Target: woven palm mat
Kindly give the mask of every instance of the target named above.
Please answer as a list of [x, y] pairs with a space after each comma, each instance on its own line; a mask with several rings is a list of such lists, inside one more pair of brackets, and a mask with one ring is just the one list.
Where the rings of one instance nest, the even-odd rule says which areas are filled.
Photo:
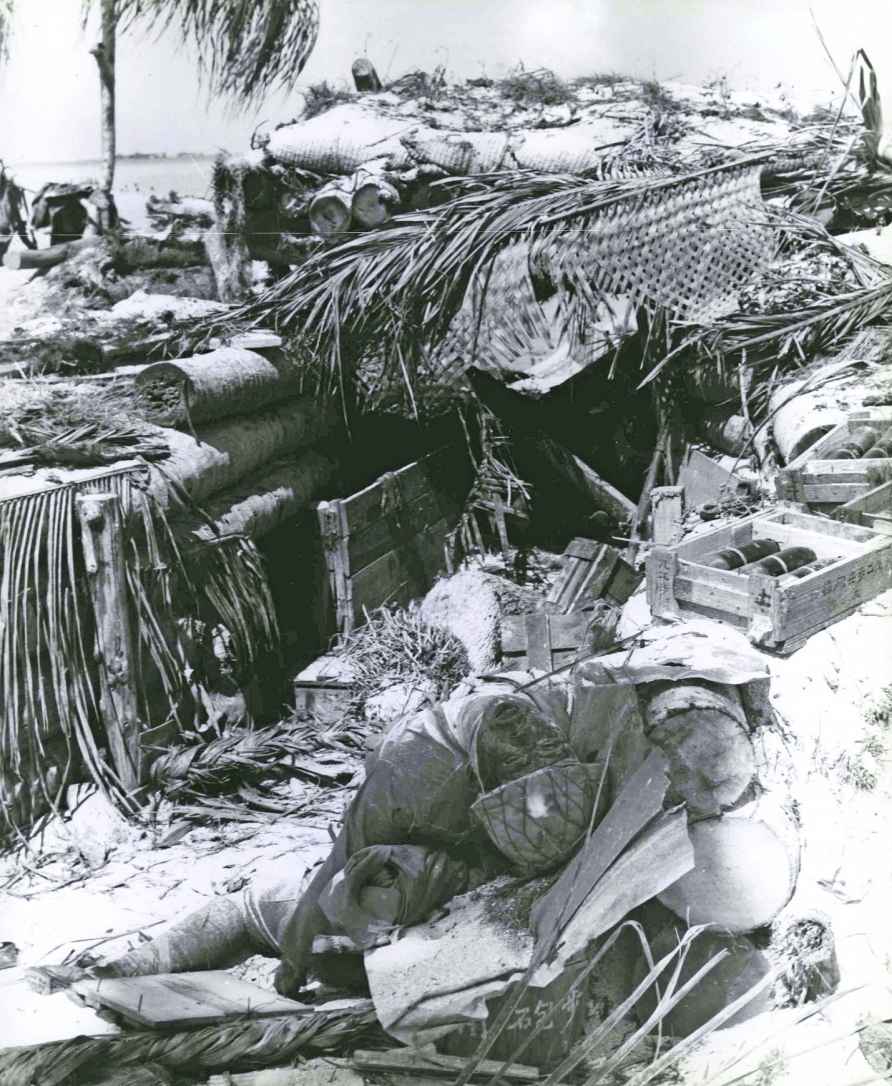
[[[761, 160], [721, 167], [700, 174], [668, 180], [646, 179], [609, 205], [566, 221], [558, 244], [547, 245], [548, 272], [556, 283], [565, 273], [571, 281], [582, 273], [595, 289], [605, 294], [627, 296], [633, 305], [657, 304], [685, 323], [708, 323], [739, 309], [739, 292], [766, 269], [774, 254], [777, 235], [768, 223], [760, 190]], [[496, 257], [481, 314], [470, 295], [434, 356], [433, 369], [453, 378], [474, 354], [485, 368], [497, 367], [511, 341], [513, 355], [547, 355], [556, 345], [551, 337], [560, 330], [543, 331], [549, 323], [544, 312], [539, 316], [525, 261], [518, 253], [521, 242]]]
[[635, 304], [654, 302], [685, 322], [707, 323], [737, 310], [739, 290], [768, 266], [775, 249], [775, 232], [768, 224], [760, 190], [761, 162], [725, 167], [694, 176], [657, 184], [642, 182], [641, 190], [603, 209], [593, 220], [574, 225], [561, 261], [584, 260], [590, 268], [593, 280], [603, 291], [629, 295]]

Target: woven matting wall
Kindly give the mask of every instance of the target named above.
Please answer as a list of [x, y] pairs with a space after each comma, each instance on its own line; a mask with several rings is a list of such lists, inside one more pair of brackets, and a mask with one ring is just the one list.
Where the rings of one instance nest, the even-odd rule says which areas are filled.
[[775, 234], [767, 222], [760, 190], [761, 163], [748, 163], [662, 184], [643, 182], [641, 194], [623, 198], [571, 232], [575, 235], [560, 263], [583, 260], [590, 265], [594, 283], [606, 292], [629, 295], [636, 304], [655, 302], [680, 319], [694, 323], [707, 323], [737, 310], [739, 290], [766, 267], [774, 252]]

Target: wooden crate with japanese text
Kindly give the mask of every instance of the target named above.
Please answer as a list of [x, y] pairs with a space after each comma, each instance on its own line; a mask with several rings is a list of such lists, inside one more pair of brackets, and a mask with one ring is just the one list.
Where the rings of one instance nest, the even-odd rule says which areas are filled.
[[[686, 613], [703, 615], [745, 630], [752, 642], [785, 655], [798, 649], [809, 636], [856, 610], [861, 604], [892, 587], [892, 537], [867, 527], [845, 523], [784, 508], [751, 516], [671, 547], [654, 547], [647, 560], [647, 594], [653, 615], [669, 619]], [[741, 546], [756, 539], [773, 539], [783, 548], [803, 546], [810, 548], [824, 567], [800, 577], [794, 572], [779, 577], [711, 568], [703, 562], [708, 555], [724, 548]]]

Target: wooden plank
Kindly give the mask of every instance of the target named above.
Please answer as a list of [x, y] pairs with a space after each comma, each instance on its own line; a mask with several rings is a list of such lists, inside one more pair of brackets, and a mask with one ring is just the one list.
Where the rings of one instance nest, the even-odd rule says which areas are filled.
[[571, 458], [580, 474], [580, 478], [589, 491], [595, 509], [606, 511], [618, 524], [631, 520], [636, 512], [636, 504], [596, 473], [587, 463], [574, 454]]
[[140, 735], [141, 726], [137, 688], [138, 656], [134, 622], [131, 612], [122, 531], [122, 513], [119, 499], [111, 493], [78, 494], [76, 500], [87, 579], [95, 620], [96, 657], [100, 687], [100, 714], [114, 767], [124, 789], [130, 793], [141, 784], [146, 774]]
[[841, 506], [832, 514], [835, 518], [851, 524], [858, 525], [883, 534], [892, 534], [892, 480], [873, 489]]
[[342, 500], [345, 506], [346, 516], [351, 532], [358, 534], [370, 527], [386, 510], [388, 495], [394, 496], [401, 505], [407, 505], [427, 494], [438, 494], [443, 488], [438, 483], [438, 477], [448, 475], [450, 467], [455, 465], [458, 458], [455, 448], [446, 447], [431, 454], [420, 461], [414, 462], [392, 473], [388, 473], [360, 491]]
[[502, 623], [501, 637], [503, 658], [515, 666], [550, 671], [590, 654], [592, 650], [591, 614], [587, 612], [574, 612], [565, 615], [534, 612], [523, 615], [505, 616]]
[[652, 523], [652, 540], [659, 545], [674, 545], [681, 541], [683, 528], [682, 524], [684, 491], [683, 486], [654, 487], [651, 493]]
[[860, 496], [867, 491], [869, 485], [866, 479], [862, 482], [857, 483], [829, 484], [813, 484], [805, 483], [802, 488], [802, 500], [810, 505], [827, 504], [839, 504], [848, 502]]
[[646, 565], [647, 587], [647, 599], [652, 614], [656, 617], [672, 618], [678, 616], [679, 610], [675, 595], [675, 580], [678, 558], [675, 552], [668, 548], [654, 547], [649, 554]]
[[90, 1006], [111, 1010], [133, 1023], [144, 1027], [171, 1029], [180, 1026], [207, 1025], [245, 1016], [254, 1017], [289, 1014], [304, 1015], [313, 1012], [310, 1008], [220, 970], [194, 973], [162, 974], [144, 977], [91, 979], [76, 982], [71, 990]]
[[692, 509], [708, 502], [713, 502], [722, 497], [735, 496], [742, 482], [699, 449], [690, 448], [678, 476], [678, 483], [683, 488], [686, 504]]
[[676, 600], [681, 603], [692, 603], [709, 607], [713, 610], [741, 615], [749, 615], [750, 603], [748, 592], [732, 591], [699, 581], [685, 578], [679, 574], [675, 576], [674, 591]]
[[[413, 1083], [421, 1076], [439, 1079], [453, 1079], [463, 1072], [471, 1061], [462, 1057], [428, 1053], [409, 1049], [398, 1049], [383, 1052], [359, 1051], [353, 1053], [353, 1063], [360, 1070], [385, 1074], [411, 1075]], [[497, 1076], [509, 1082], [532, 1083], [541, 1081], [541, 1073], [537, 1068], [511, 1063], [503, 1070], [503, 1060], [482, 1060], [478, 1065], [470, 1081], [475, 1082], [482, 1079], [488, 1081]]]
[[830, 519], [792, 510], [785, 510], [766, 518], [765, 523], [778, 523], [812, 531], [820, 535], [834, 536], [846, 540], [860, 542], [868, 542], [871, 538], [870, 531], [851, 525], [847, 525]]
[[620, 606], [624, 605], [637, 589], [643, 579], [643, 570], [638, 571], [620, 555], [602, 593], [602, 597]]
[[564, 553], [564, 569], [547, 597], [548, 602], [564, 613], [585, 608], [607, 593], [608, 584], [613, 589], [612, 594], [618, 603], [624, 603], [640, 579], [615, 548], [583, 538], [577, 538], [570, 543]]
[[380, 516], [359, 531], [352, 521], [349, 501], [343, 505], [347, 524], [349, 566], [352, 576], [392, 549], [397, 549], [408, 540], [444, 518], [457, 521], [459, 510], [457, 506], [448, 507], [444, 499], [430, 492], [425, 492], [416, 499], [399, 508], [394, 514]]
[[552, 669], [552, 648], [549, 616], [543, 612], [534, 612], [523, 616], [526, 645], [526, 652], [527, 664], [530, 668], [548, 671]]
[[341, 501], [318, 502], [317, 511], [322, 545], [328, 571], [331, 594], [335, 602], [335, 617], [338, 631], [344, 634], [349, 633], [353, 627], [352, 583], [349, 568], [348, 541], [343, 529], [344, 517]]
[[364, 619], [364, 608], [370, 610], [385, 604], [402, 605], [428, 589], [439, 572], [445, 568], [445, 538], [451, 527], [446, 520], [441, 520], [410, 540], [398, 550], [392, 550], [367, 566], [350, 579], [354, 623], [361, 623]]
[[545, 637], [541, 633], [541, 623], [547, 623], [548, 629], [547, 639], [554, 650], [566, 650], [578, 647], [581, 643], [589, 625], [589, 616], [582, 612], [571, 613], [566, 615], [550, 614], [543, 612], [533, 612], [527, 614], [503, 616], [501, 638], [503, 652], [516, 653], [525, 653], [527, 649], [529, 630], [535, 630], [540, 638]]
[[859, 481], [866, 476], [871, 469], [881, 468], [892, 463], [889, 459], [859, 459], [855, 460], [813, 460], [803, 468], [801, 473], [804, 484], [829, 484]]

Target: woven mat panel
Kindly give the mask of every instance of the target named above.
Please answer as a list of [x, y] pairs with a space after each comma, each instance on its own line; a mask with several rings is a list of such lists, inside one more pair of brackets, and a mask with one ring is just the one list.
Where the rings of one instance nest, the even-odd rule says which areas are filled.
[[[660, 305], [681, 321], [706, 324], [737, 310], [740, 290], [766, 269], [774, 254], [776, 234], [767, 221], [760, 190], [761, 162], [727, 168], [655, 188], [652, 178], [642, 180], [641, 189], [594, 216], [567, 222], [566, 238], [559, 247], [550, 245], [549, 252], [560, 249], [551, 269], [553, 277], [564, 271], [571, 279], [584, 272], [595, 287], [608, 294], [628, 296], [635, 306], [647, 303]], [[512, 245], [510, 260], [497, 262], [490, 280], [483, 313], [479, 321], [469, 301], [451, 324], [448, 336], [435, 352], [434, 368], [440, 370], [439, 380], [451, 380], [466, 369], [476, 337], [479, 366], [499, 370], [497, 359], [506, 358], [506, 336], [517, 339], [521, 310], [531, 314], [531, 327], [540, 323], [532, 318], [537, 307], [524, 263]], [[544, 358], [558, 341], [544, 334], [541, 324], [525, 345], [517, 344], [517, 351], [533, 352], [539, 344]]]
[[660, 305], [682, 320], [705, 324], [737, 310], [739, 291], [768, 265], [774, 252], [775, 234], [767, 222], [760, 190], [761, 163], [733, 167], [659, 188], [645, 187], [640, 195], [613, 205], [585, 228], [585, 256], [592, 269], [592, 279], [602, 290], [629, 295], [638, 303], [648, 301]]

